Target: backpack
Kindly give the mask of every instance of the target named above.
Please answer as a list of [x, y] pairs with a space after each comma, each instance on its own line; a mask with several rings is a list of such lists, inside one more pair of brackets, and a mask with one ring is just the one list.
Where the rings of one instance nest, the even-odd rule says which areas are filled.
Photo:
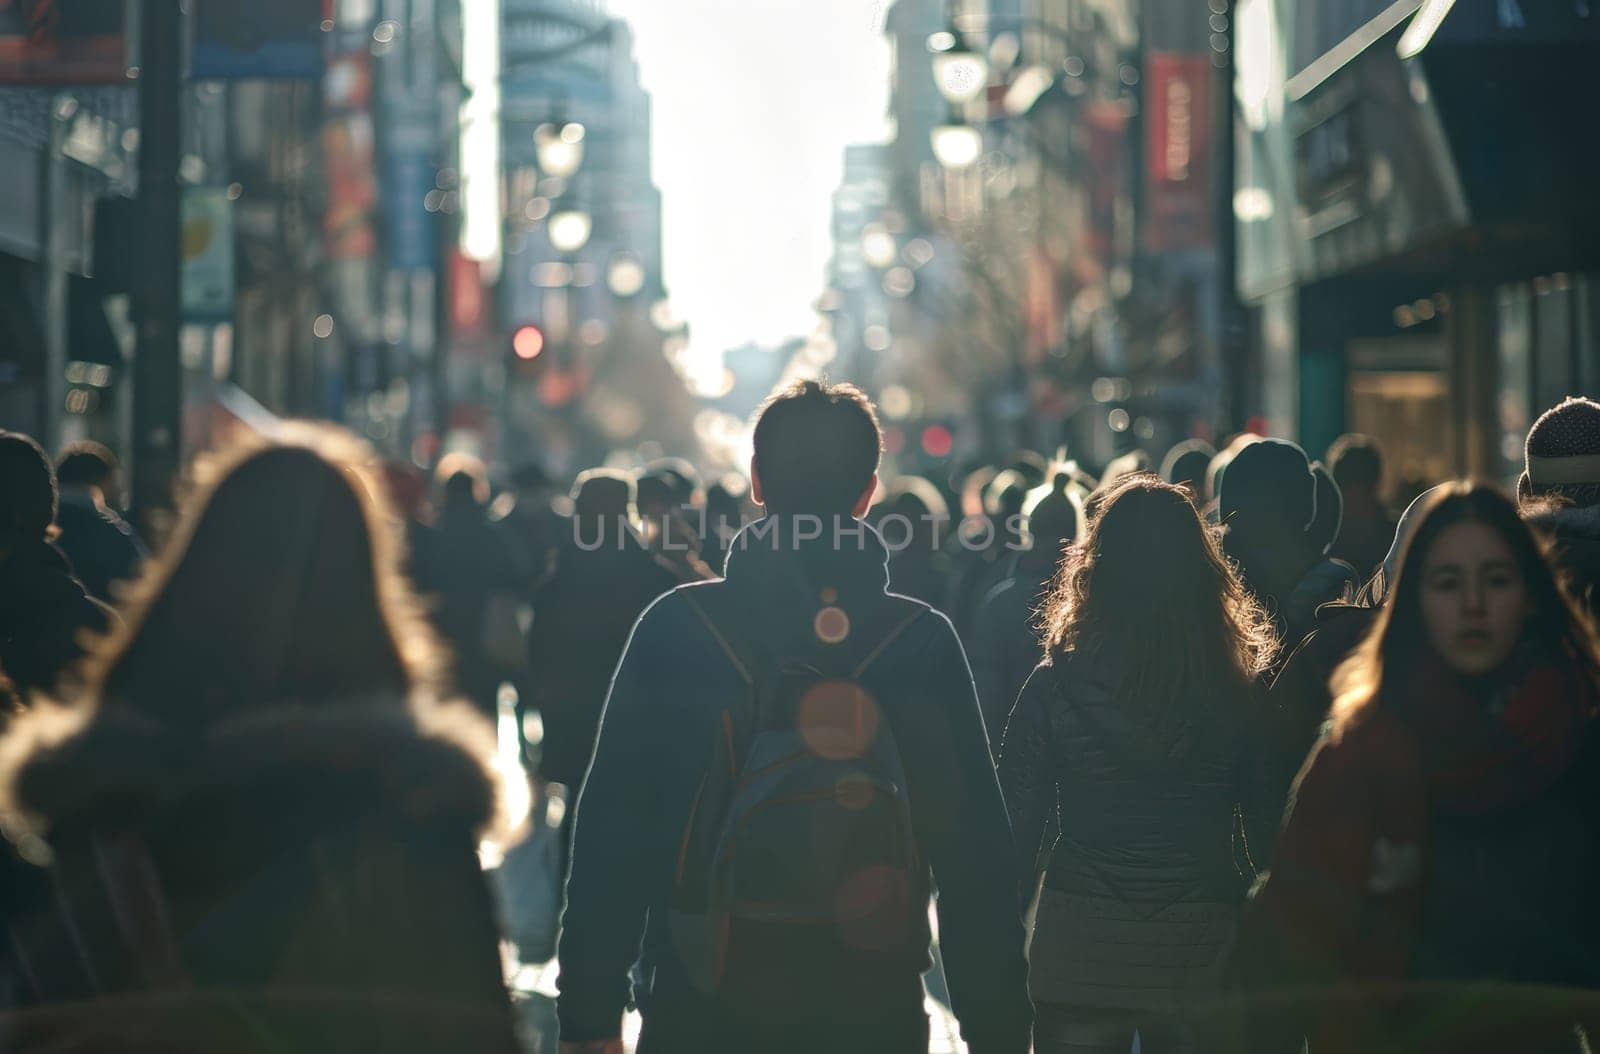
[[[887, 977], [917, 975], [928, 966], [928, 878], [913, 832], [903, 764], [889, 722], [860, 680], [869, 667], [924, 609], [902, 601], [885, 603], [854, 626], [841, 608], [827, 606], [818, 612], [817, 632], [786, 645], [763, 637], [746, 612], [718, 611], [722, 586], [683, 593], [739, 673], [744, 689], [723, 711], [679, 847], [667, 921], [672, 945], [697, 991], [741, 1013], [793, 1019], [852, 998]], [[832, 634], [827, 619], [847, 632]]]

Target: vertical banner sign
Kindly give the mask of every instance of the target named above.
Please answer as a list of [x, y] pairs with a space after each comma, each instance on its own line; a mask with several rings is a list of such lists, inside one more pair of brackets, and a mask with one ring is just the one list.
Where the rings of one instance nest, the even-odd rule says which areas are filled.
[[372, 94], [371, 58], [365, 51], [339, 55], [330, 62], [324, 85], [327, 120], [322, 133], [328, 187], [324, 218], [324, 236], [327, 255], [333, 259], [365, 259], [375, 255], [377, 243], [372, 217], [377, 200], [374, 130], [370, 109]]
[[433, 32], [435, 6], [428, 0], [409, 0], [403, 5], [390, 0], [384, 12], [403, 18], [392, 50], [379, 57], [379, 116], [383, 154], [381, 161], [382, 210], [384, 217], [383, 245], [388, 266], [407, 272], [434, 271], [438, 265], [434, 215], [426, 208], [430, 191], [434, 190], [438, 166], [433, 162], [441, 128], [438, 113], [436, 42]]
[[0, 84], [67, 85], [65, 84], [127, 83], [127, 54], [128, 0], [0, 0]]
[[1144, 245], [1150, 251], [1204, 248], [1213, 241], [1212, 85], [1214, 75], [1207, 56], [1169, 52], [1151, 52], [1146, 61], [1145, 144], [1146, 166]]
[[183, 316], [185, 321], [217, 323], [232, 321], [234, 301], [234, 261], [233, 213], [226, 189], [219, 187], [189, 187], [184, 190], [181, 229], [181, 279]]
[[332, 27], [332, 0], [195, 0], [191, 18], [193, 33], [190, 75], [194, 78], [312, 78], [322, 74], [324, 27]]

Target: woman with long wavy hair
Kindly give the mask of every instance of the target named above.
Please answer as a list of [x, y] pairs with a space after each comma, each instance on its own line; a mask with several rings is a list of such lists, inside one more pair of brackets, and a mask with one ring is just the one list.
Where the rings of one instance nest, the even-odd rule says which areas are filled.
[[465, 705], [442, 702], [433, 694], [439, 655], [397, 570], [397, 540], [365, 445], [330, 429], [289, 424], [274, 440], [249, 442], [202, 464], [174, 536], [128, 600], [121, 626], [89, 656], [81, 694], [18, 718], [5, 741], [0, 783], [8, 829], [31, 859], [50, 864], [60, 896], [21, 921], [10, 934], [16, 999], [39, 1008], [19, 1018], [9, 1040], [94, 1044], [108, 1040], [176, 1049], [513, 1050], [512, 1021], [500, 970], [497, 928], [476, 853], [479, 836], [500, 813], [492, 772], [493, 730]]
[[1600, 784], [1595, 719], [1600, 700], [1600, 649], [1593, 626], [1564, 589], [1539, 542], [1508, 498], [1491, 486], [1461, 482], [1439, 488], [1426, 500], [1384, 607], [1359, 647], [1336, 674], [1331, 725], [1297, 779], [1271, 874], [1255, 900], [1243, 943], [1241, 969], [1259, 984], [1291, 982], [1320, 992], [1321, 1005], [1295, 1022], [1318, 1051], [1575, 1051], [1574, 1026], [1598, 1005], [1593, 996], [1575, 1000], [1572, 990], [1600, 988], [1600, 918], [1594, 903], [1600, 880]]
[[[1221, 989], [1221, 965], [1247, 885], [1234, 837], [1239, 813], [1255, 808], [1255, 681], [1277, 648], [1268, 619], [1242, 586], [1185, 491], [1141, 473], [1116, 484], [1104, 496], [1084, 538], [1062, 563], [1044, 614], [1047, 656], [1021, 692], [1006, 730], [998, 767], [1017, 842], [1023, 898], [1037, 901], [1030, 953], [1030, 982], [1037, 1010], [1036, 1050], [1053, 1054], [1127, 1051], [1137, 1030], [1146, 1052], [1196, 1050], [1207, 1031], [1199, 1021]], [[1044, 842], [1053, 819], [1060, 827], [1053, 846]]]

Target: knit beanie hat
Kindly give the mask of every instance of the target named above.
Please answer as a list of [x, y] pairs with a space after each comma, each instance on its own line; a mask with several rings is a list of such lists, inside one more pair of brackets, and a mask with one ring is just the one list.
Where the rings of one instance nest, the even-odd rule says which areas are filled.
[[1583, 505], [1600, 503], [1600, 403], [1588, 398], [1570, 397], [1538, 418], [1528, 435], [1525, 448], [1525, 468], [1518, 482], [1518, 496], [1522, 501], [1545, 495], [1556, 495]]

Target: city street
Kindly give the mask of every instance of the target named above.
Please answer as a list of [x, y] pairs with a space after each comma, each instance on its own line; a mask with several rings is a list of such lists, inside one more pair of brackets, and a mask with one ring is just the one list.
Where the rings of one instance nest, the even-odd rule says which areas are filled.
[[1600, 1], [1537, 0], [0, 0], [0, 1051], [179, 1050], [562, 1054], [671, 1054], [921, 1054], [923, 1005], [933, 1054], [1173, 1050], [1309, 1054], [1590, 1050], [1600, 995], [1600, 135], [1594, 133]]

